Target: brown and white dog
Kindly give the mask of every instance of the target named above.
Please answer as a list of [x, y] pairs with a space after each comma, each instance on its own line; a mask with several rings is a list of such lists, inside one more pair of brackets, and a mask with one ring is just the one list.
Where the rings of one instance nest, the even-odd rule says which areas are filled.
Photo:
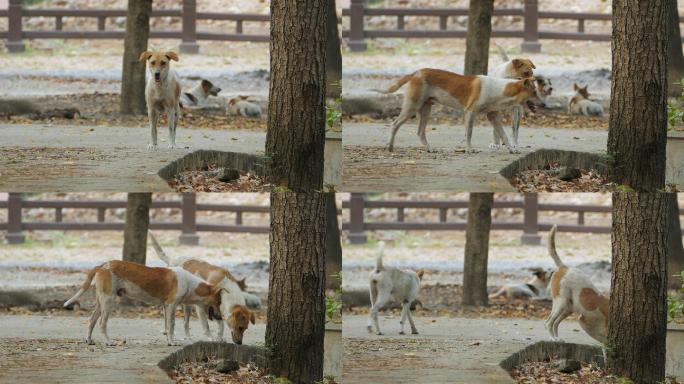
[[579, 269], [567, 267], [560, 259], [555, 248], [555, 235], [557, 227], [555, 224], [548, 235], [548, 250], [558, 269], [552, 274], [550, 283], [551, 289], [551, 296], [553, 301], [551, 313], [545, 324], [553, 341], [560, 341], [558, 334], [558, 326], [566, 317], [573, 313], [579, 314], [579, 323], [583, 330], [590, 336], [604, 345], [607, 341], [607, 326], [609, 311], [609, 298], [601, 295], [589, 279]]
[[[518, 58], [510, 59], [507, 54], [504, 48], [498, 44], [496, 45], [504, 62], [495, 68], [492, 73], [492, 76], [501, 78], [512, 79], [522, 79], [534, 77], [534, 70], [536, 67], [530, 59], [526, 58]], [[522, 107], [517, 107], [513, 109], [512, 122], [512, 145], [517, 148], [518, 145], [519, 127], [523, 112]], [[493, 141], [489, 148], [497, 149], [504, 144], [503, 138], [497, 135], [496, 129], [493, 133]], [[537, 78], [537, 86], [541, 83]]]
[[221, 295], [222, 289], [207, 283], [182, 268], [154, 268], [135, 263], [113, 260], [94, 268], [88, 272], [86, 279], [79, 290], [74, 296], [64, 303], [64, 307], [68, 308], [84, 293], [88, 290], [95, 279], [96, 289], [96, 307], [91, 315], [86, 342], [93, 345], [92, 332], [96, 323], [100, 317], [100, 329], [106, 340], [106, 345], [113, 345], [107, 333], [107, 324], [109, 316], [117, 301], [117, 297], [129, 297], [155, 305], [163, 305], [165, 317], [165, 327], [168, 345], [178, 345], [174, 339], [175, 312], [178, 305], [196, 305], [201, 308], [201, 313], [208, 313], [213, 319], [220, 306]]
[[546, 270], [540, 269], [535, 269], [533, 272], [533, 276], [526, 284], [505, 285], [496, 292], [488, 296], [491, 299], [502, 297], [509, 299], [543, 299], [547, 297], [546, 295], [549, 279], [549, 274]]
[[[149, 233], [152, 244], [159, 258], [168, 265], [179, 267], [213, 285], [220, 289], [221, 298], [219, 307], [221, 316], [230, 329], [233, 342], [238, 345], [242, 344], [244, 332], [248, 329], [250, 323], [255, 325], [256, 317], [255, 312], [248, 309], [246, 303], [246, 294], [242, 291], [245, 287], [244, 279], [239, 281], [227, 270], [199, 260], [187, 258], [183, 259], [171, 260], [164, 252], [154, 236]], [[211, 337], [207, 317], [199, 306], [197, 312], [206, 336]], [[184, 327], [187, 335], [189, 332], [189, 323], [191, 309], [189, 305], [184, 307]], [[221, 341], [223, 337], [224, 325], [220, 318], [216, 318], [219, 328], [216, 340]]]
[[200, 109], [206, 106], [207, 100], [210, 96], [218, 96], [218, 94], [222, 89], [214, 85], [210, 80], [203, 79], [194, 87], [186, 92], [182, 92], [180, 96], [180, 106], [183, 108]]
[[174, 52], [154, 52], [146, 51], [141, 53], [139, 58], [140, 62], [147, 62], [150, 75], [147, 80], [145, 91], [151, 135], [148, 149], [153, 150], [157, 150], [157, 125], [160, 114], [166, 112], [169, 131], [169, 142], [168, 147], [171, 149], [175, 148], [176, 129], [180, 112], [180, 99], [181, 89], [177, 75], [170, 67], [171, 60], [178, 61], [180, 57]]
[[409, 87], [405, 93], [401, 113], [392, 124], [392, 128], [387, 147], [389, 151], [393, 151], [395, 136], [400, 127], [417, 112], [419, 117], [418, 136], [426, 150], [430, 153], [431, 149], [426, 139], [426, 128], [432, 105], [438, 103], [451, 107], [462, 107], [465, 112], [465, 121], [467, 148], [468, 153], [474, 152], [471, 144], [472, 132], [476, 116], [481, 113], [486, 114], [497, 135], [503, 139], [505, 145], [511, 153], [515, 153], [503, 129], [499, 112], [521, 105], [535, 113], [537, 106], [543, 105], [537, 93], [533, 78], [514, 80], [485, 76], [465, 76], [443, 70], [425, 68], [403, 77], [385, 91], [377, 91], [383, 93], [392, 93], [408, 83]]
[[588, 91], [588, 86], [581, 87], [574, 83], [574, 89], [576, 93], [570, 100], [568, 106], [568, 114], [581, 114], [585, 116], [593, 116], [602, 117], [604, 113], [604, 109], [601, 104], [590, 99], [590, 95]]
[[260, 105], [247, 99], [250, 97], [241, 95], [236, 98], [233, 98], [229, 100], [226, 112], [230, 115], [237, 115], [249, 118], [261, 119], [262, 111]]

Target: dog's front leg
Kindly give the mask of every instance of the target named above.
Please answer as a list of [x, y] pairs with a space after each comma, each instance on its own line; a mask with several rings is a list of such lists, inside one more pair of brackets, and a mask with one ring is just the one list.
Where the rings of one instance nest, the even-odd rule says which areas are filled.
[[157, 150], [157, 125], [159, 117], [159, 112], [155, 110], [154, 106], [148, 106], [148, 115], [150, 126], [150, 142], [148, 145], [148, 150]]
[[223, 341], [224, 325], [224, 324], [223, 320], [216, 320], [218, 328], [216, 339], [216, 341]]
[[513, 138], [512, 146], [517, 149], [518, 146], [518, 142], [520, 122], [522, 117], [523, 111], [522, 107], [516, 107], [513, 112], [512, 121], [513, 119], [512, 126], [512, 140]]
[[191, 339], [189, 328], [191, 314], [192, 310], [192, 306], [188, 305], [184, 305], [183, 307], [184, 319], [184, 330], [186, 339], [189, 340]]
[[466, 148], [466, 153], [473, 153], [477, 152], [472, 148], [471, 140], [472, 142], [472, 132], [476, 114], [472, 111], [465, 110], [465, 123], [466, 143], [467, 147]]
[[175, 140], [176, 134], [176, 127], [178, 119], [177, 112], [177, 108], [168, 108], [167, 115], [168, 120], [169, 136], [169, 143], [168, 148], [173, 150], [176, 146]]
[[492, 112], [487, 114], [488, 119], [493, 126], [498, 135], [503, 139], [504, 144], [510, 153], [517, 153], [517, 150], [511, 147], [510, 143], [501, 123], [500, 116], [498, 112]]
[[431, 148], [426, 138], [426, 128], [429, 118], [431, 111], [432, 105], [432, 101], [426, 101], [423, 105], [419, 111], [419, 119], [418, 130], [417, 134], [427, 153], [432, 152]]
[[165, 304], [166, 317], [167, 339], [167, 344], [170, 346], [180, 345], [175, 342], [174, 338], [175, 318], [175, 314], [177, 303]]
[[210, 340], [212, 340], [212, 338], [208, 323], [207, 315], [206, 312], [206, 308], [202, 306], [196, 306], [197, 314], [198, 312], [198, 317], [201, 323], [205, 336]]

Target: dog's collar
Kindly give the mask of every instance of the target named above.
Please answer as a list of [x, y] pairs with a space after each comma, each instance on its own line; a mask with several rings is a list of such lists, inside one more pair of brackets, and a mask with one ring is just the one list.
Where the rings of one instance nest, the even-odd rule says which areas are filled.
[[539, 295], [539, 291], [538, 288], [531, 284], [526, 284], [526, 285], [535, 295]]

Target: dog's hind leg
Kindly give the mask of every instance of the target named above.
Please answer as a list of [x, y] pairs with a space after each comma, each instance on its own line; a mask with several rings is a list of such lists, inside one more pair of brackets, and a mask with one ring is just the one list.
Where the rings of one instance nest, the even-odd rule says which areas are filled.
[[411, 326], [412, 334], [419, 334], [419, 333], [415, 325], [411, 314], [410, 305], [411, 303], [409, 302], [405, 304], [404, 304], [406, 308], [407, 317]]
[[159, 116], [159, 112], [155, 110], [153, 106], [148, 106], [148, 115], [150, 126], [150, 142], [148, 145], [148, 150], [157, 150], [157, 127]]
[[517, 107], [513, 110], [512, 121], [512, 146], [514, 147], [518, 147], [518, 142], [520, 122], [522, 117], [522, 112], [523, 112], [521, 107]]
[[428, 100], [422, 106], [419, 111], [419, 121], [417, 134], [420, 141], [428, 153], [432, 151], [427, 141], [426, 136], [426, 128], [429, 118], [432, 106], [432, 101]]
[[506, 135], [500, 120], [500, 116], [498, 112], [491, 112], [486, 115], [488, 119], [493, 126], [497, 133], [503, 140], [504, 145], [507, 147], [510, 153], [516, 153], [516, 151], [512, 148], [507, 136]]
[[557, 326], [560, 322], [558, 319], [562, 319], [563, 316], [569, 303], [567, 299], [561, 296], [553, 299], [552, 308], [549, 318], [545, 322], [545, 326], [551, 337], [552, 341], [558, 341]]
[[104, 298], [101, 303], [101, 307], [102, 315], [100, 319], [100, 328], [101, 332], [104, 336], [106, 341], [106, 345], [111, 346], [116, 345], [109, 337], [107, 331], [107, 327], [108, 319], [112, 309], [112, 300], [108, 298]]
[[91, 315], [89, 322], [88, 334], [86, 339], [86, 343], [90, 345], [93, 345], [94, 343], [92, 339], [92, 333], [97, 321], [101, 315], [101, 308], [99, 303], [99, 299], [95, 299], [97, 300], [95, 308]]
[[[192, 306], [188, 305], [184, 305], [183, 307], [184, 321], [184, 330], [186, 339], [191, 339], [190, 335], [190, 331], [189, 327], [191, 314], [192, 310]], [[200, 312], [199, 308], [198, 310], [198, 314]]]
[[200, 306], [196, 306], [197, 313], [203, 329], [205, 336], [206, 336], [211, 340], [213, 339], [212, 338], [208, 323], [207, 315], [205, 310], [206, 309]]
[[386, 147], [389, 152], [393, 152], [395, 137], [399, 129], [415, 112], [415, 108], [409, 106], [410, 110], [405, 109], [407, 108], [402, 109], [400, 114], [392, 123], [390, 135], [388, 143]]
[[[370, 283], [369, 295], [370, 293], [370, 301], [371, 309], [373, 308], [376, 301], [377, 295], [377, 283], [373, 281], [373, 282]], [[369, 314], [367, 325], [367, 329], [369, 333], [373, 333], [373, 325], [372, 316]]]
[[466, 144], [467, 145], [466, 152], [469, 153], [474, 153], [475, 151], [472, 147], [471, 143], [472, 139], [473, 126], [475, 122], [475, 113], [471, 111], [465, 110], [465, 122]]
[[170, 108], [167, 110], [167, 114], [169, 133], [169, 141], [168, 148], [173, 150], [176, 146], [175, 140], [176, 138], [176, 128], [178, 120], [178, 114], [176, 108]]
[[378, 318], [380, 309], [382, 309], [389, 301], [391, 297], [391, 292], [387, 289], [380, 289], [377, 296], [374, 304], [371, 309], [370, 316], [372, 320], [376, 330], [376, 335], [382, 335], [382, 332], [380, 330]]

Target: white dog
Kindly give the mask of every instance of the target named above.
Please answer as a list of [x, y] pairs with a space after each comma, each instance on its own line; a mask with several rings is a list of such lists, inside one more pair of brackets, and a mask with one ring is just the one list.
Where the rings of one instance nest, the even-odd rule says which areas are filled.
[[238, 115], [249, 118], [261, 119], [262, 113], [261, 107], [256, 103], [248, 100], [248, 96], [238, 96], [238, 98], [233, 98], [229, 100], [226, 112], [230, 115]]
[[490, 299], [502, 297], [509, 299], [543, 299], [547, 297], [547, 289], [549, 280], [547, 271], [539, 269], [533, 271], [533, 277], [526, 284], [505, 285], [498, 291], [496, 293], [489, 295]]
[[579, 314], [579, 324], [587, 334], [604, 345], [607, 341], [607, 325], [609, 314], [609, 298], [601, 295], [585, 274], [578, 269], [567, 267], [560, 259], [556, 251], [555, 242], [556, 225], [554, 225], [549, 234], [548, 243], [548, 251], [558, 268], [551, 277], [551, 296], [553, 301], [551, 313], [545, 324], [553, 341], [560, 341], [558, 334], [558, 326], [566, 317], [573, 313]]
[[373, 332], [373, 325], [375, 326], [376, 334], [382, 335], [378, 321], [378, 313], [392, 298], [402, 304], [401, 322], [400, 320], [401, 327], [400, 334], [404, 334], [404, 329], [405, 321], [408, 319], [413, 334], [419, 334], [411, 315], [410, 310], [411, 304], [417, 297], [420, 288], [420, 284], [423, 274], [422, 270], [417, 272], [411, 271], [403, 271], [396, 268], [388, 267], [384, 267], [382, 262], [384, 243], [381, 242], [379, 251], [376, 262], [376, 268], [369, 277], [371, 309], [367, 327], [369, 332]]
[[200, 308], [199, 312], [203, 314], [207, 313], [213, 319], [218, 310], [221, 298], [220, 293], [223, 289], [211, 285], [181, 268], [154, 268], [131, 262], [113, 260], [96, 267], [89, 271], [81, 288], [74, 296], [64, 303], [64, 307], [69, 307], [84, 293], [89, 289], [94, 278], [96, 287], [96, 307], [91, 315], [86, 342], [93, 345], [92, 332], [96, 323], [101, 316], [100, 327], [108, 345], [113, 345], [107, 333], [107, 324], [109, 316], [117, 302], [117, 298], [126, 296], [155, 305], [163, 305], [165, 318], [165, 328], [168, 345], [178, 345], [174, 340], [175, 311], [178, 305], [196, 305]]
[[177, 75], [170, 67], [170, 60], [178, 61], [180, 57], [174, 52], [154, 52], [146, 51], [140, 54], [140, 62], [147, 62], [150, 75], [147, 80], [145, 91], [151, 135], [150, 142], [147, 149], [156, 150], [157, 146], [157, 125], [160, 114], [166, 112], [168, 122], [169, 134], [169, 149], [175, 148], [176, 129], [180, 112], [180, 99], [181, 89]]
[[590, 95], [588, 91], [588, 86], [581, 87], [574, 83], [574, 89], [576, 93], [569, 102], [568, 107], [568, 113], [578, 115], [603, 117], [604, 109], [602, 105], [599, 103], [589, 99]]
[[182, 108], [199, 109], [206, 107], [208, 98], [211, 96], [217, 96], [221, 89], [208, 80], [202, 79], [197, 85], [188, 91], [180, 94], [180, 102]]

